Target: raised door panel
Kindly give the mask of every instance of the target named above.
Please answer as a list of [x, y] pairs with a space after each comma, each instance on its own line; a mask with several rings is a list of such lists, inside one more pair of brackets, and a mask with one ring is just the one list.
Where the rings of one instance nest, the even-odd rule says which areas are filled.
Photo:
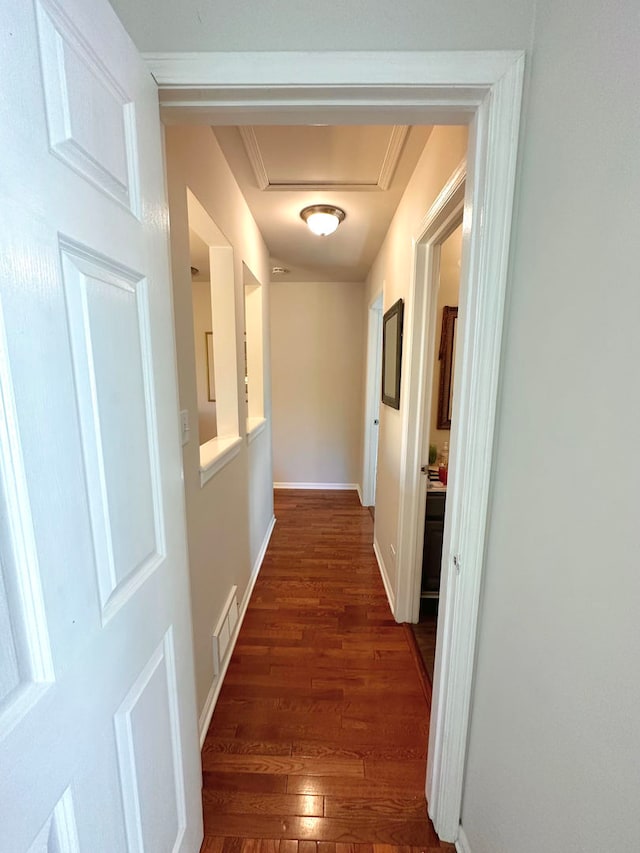
[[121, 779], [123, 784], [128, 845], [129, 853], [150, 853], [154, 851], [178, 851], [185, 829], [185, 805], [182, 781], [181, 750], [175, 695], [175, 677], [173, 639], [170, 631], [136, 681], [115, 716]]
[[11, 379], [2, 308], [0, 303], [0, 747], [4, 738], [27, 712], [29, 707], [53, 679], [53, 666], [40, 582], [40, 573], [33, 532], [32, 518], [19, 437], [18, 423]]
[[142, 275], [73, 242], [64, 239], [60, 244], [78, 409], [82, 431], [83, 451], [100, 597], [103, 619], [108, 619], [162, 562], [165, 552], [156, 437], [155, 405], [151, 381], [153, 359], [150, 346], [147, 280]]
[[50, 0], [38, 0], [37, 7], [42, 75], [46, 106], [50, 147], [54, 154], [108, 195], [138, 214], [138, 178], [134, 104], [71, 20], [58, 5]]

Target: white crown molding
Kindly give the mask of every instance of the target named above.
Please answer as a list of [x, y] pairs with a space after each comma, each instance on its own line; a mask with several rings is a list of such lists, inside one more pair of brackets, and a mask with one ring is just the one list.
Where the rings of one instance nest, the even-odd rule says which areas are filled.
[[258, 141], [253, 127], [249, 126], [240, 126], [238, 129], [244, 145], [246, 153], [255, 177], [259, 190], [266, 190], [270, 184]]
[[405, 125], [395, 125], [392, 129], [388, 145], [380, 171], [377, 183], [378, 187], [384, 191], [388, 190], [390, 186], [401, 155], [404, 144], [409, 131], [409, 127]]
[[357, 182], [317, 181], [310, 182], [300, 181], [270, 181], [254, 126], [239, 126], [239, 132], [258, 187], [262, 191], [287, 191], [310, 190], [345, 191], [385, 191], [389, 189], [410, 128], [405, 125], [394, 125], [391, 130], [389, 140], [382, 161], [377, 180]]

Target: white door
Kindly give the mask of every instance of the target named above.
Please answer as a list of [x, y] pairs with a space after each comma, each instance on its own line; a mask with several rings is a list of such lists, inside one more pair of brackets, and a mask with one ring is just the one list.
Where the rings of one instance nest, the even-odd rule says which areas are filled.
[[153, 82], [106, 0], [18, 0], [4, 6], [0, 66], [0, 536], [0, 847], [1, 853], [196, 853], [202, 836], [199, 759], [195, 707], [184, 513], [168, 261], [167, 221], [157, 96]]
[[377, 469], [378, 458], [379, 426], [381, 399], [382, 377], [382, 296], [380, 296], [372, 310], [373, 314], [375, 357], [375, 372], [376, 381], [373, 416], [370, 423], [371, 435], [371, 455], [372, 463], [371, 486], [372, 490], [371, 497], [371, 505], [375, 505], [376, 501]]
[[363, 486], [363, 502], [365, 506], [375, 506], [376, 491], [377, 467], [381, 394], [382, 313], [383, 297], [381, 293], [376, 300], [370, 305], [368, 315], [367, 354], [365, 446], [364, 452], [365, 456]]

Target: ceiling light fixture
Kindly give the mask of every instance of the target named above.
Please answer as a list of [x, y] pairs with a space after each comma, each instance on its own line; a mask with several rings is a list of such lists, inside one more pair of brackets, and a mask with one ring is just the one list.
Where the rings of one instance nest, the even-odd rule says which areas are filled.
[[310, 230], [315, 234], [319, 236], [326, 236], [336, 231], [339, 225], [346, 217], [344, 210], [334, 206], [317, 204], [305, 208], [300, 212], [300, 216], [305, 222]]

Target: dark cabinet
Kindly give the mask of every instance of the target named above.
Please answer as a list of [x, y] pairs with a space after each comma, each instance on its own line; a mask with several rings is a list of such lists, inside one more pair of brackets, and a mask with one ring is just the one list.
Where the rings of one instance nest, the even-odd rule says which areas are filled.
[[424, 537], [421, 592], [421, 598], [437, 598], [439, 594], [443, 539], [446, 492], [442, 491], [427, 491]]

